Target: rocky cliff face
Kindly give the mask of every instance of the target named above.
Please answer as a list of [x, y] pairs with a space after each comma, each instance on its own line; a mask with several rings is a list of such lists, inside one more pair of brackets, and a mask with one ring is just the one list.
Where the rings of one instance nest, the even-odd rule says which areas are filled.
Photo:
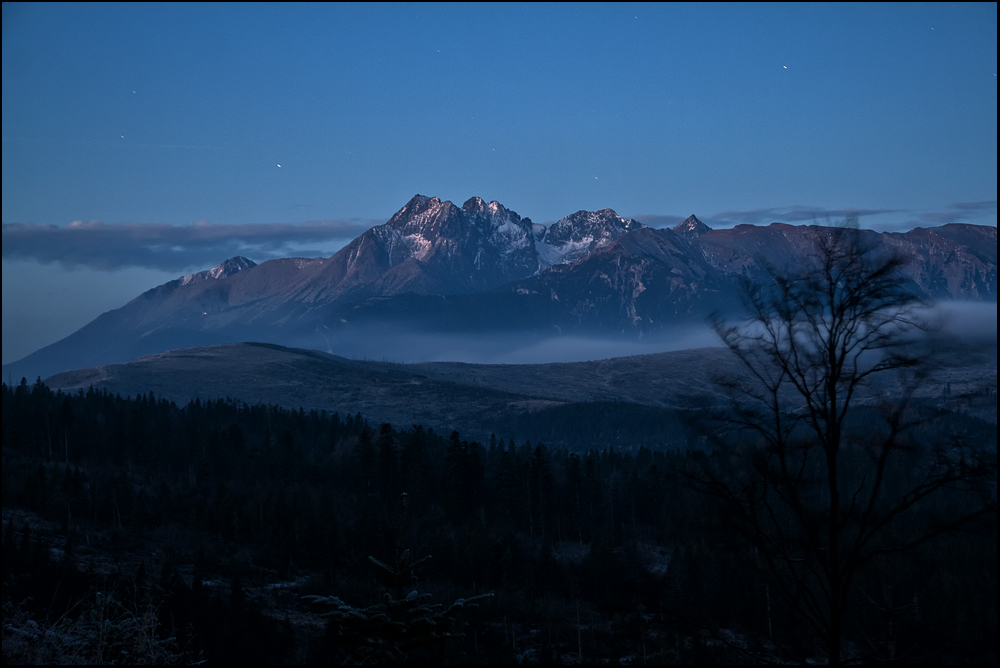
[[[561, 321], [571, 326], [590, 326], [625, 331], [648, 331], [679, 320], [703, 318], [711, 312], [737, 307], [740, 293], [739, 278], [766, 282], [769, 270], [796, 272], [807, 266], [816, 247], [817, 237], [831, 233], [827, 227], [774, 224], [764, 227], [745, 225], [727, 230], [710, 230], [693, 216], [672, 229], [642, 229], [631, 232], [573, 264], [557, 268], [508, 286], [514, 293], [548, 298], [551, 311], [562, 315]], [[919, 297], [938, 300], [997, 301], [996, 228], [968, 225], [949, 225], [897, 234], [881, 234], [868, 230], [857, 230], [859, 242], [876, 254], [898, 253], [908, 260], [902, 271], [909, 280], [910, 290]]]
[[558, 221], [547, 228], [537, 225], [534, 233], [538, 255], [538, 272], [557, 265], [571, 264], [583, 259], [628, 233], [644, 227], [639, 221], [623, 219], [610, 209], [602, 209], [596, 212], [579, 211]]
[[531, 276], [552, 266], [576, 262], [632, 230], [642, 227], [640, 223], [622, 218], [609, 208], [594, 212], [580, 211], [547, 227], [535, 224], [494, 201], [488, 203], [475, 196], [459, 207], [448, 201], [416, 195], [385, 224], [371, 229], [330, 259], [330, 293], [335, 299], [359, 289], [367, 296], [387, 296], [409, 292], [421, 294], [458, 294], [480, 292]]
[[206, 280], [224, 278], [235, 274], [241, 271], [255, 267], [257, 264], [247, 258], [241, 256], [237, 256], [227, 260], [211, 269], [182, 277], [178, 280], [180, 285], [186, 285], [199, 282]]
[[904, 271], [924, 295], [932, 299], [959, 299], [997, 302], [997, 228], [964, 224], [950, 224], [934, 228], [919, 228], [907, 233], [885, 235], [885, 245], [911, 259]]

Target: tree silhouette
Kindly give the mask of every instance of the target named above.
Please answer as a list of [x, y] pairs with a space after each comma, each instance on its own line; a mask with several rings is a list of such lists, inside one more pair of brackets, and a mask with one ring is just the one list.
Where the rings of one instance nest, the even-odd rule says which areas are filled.
[[[855, 649], [845, 658], [845, 628], [858, 579], [882, 554], [902, 551], [995, 512], [996, 465], [980, 457], [969, 443], [916, 444], [912, 433], [929, 412], [914, 402], [914, 393], [930, 372], [925, 349], [919, 349], [923, 328], [917, 318], [920, 302], [906, 287], [903, 258], [866, 244], [865, 232], [851, 225], [817, 229], [810, 260], [805, 269], [792, 274], [769, 268], [770, 284], [745, 286], [749, 316], [740, 322], [713, 321], [716, 331], [742, 364], [744, 378], [720, 380], [730, 399], [728, 408], [714, 417], [712, 436], [724, 448], [687, 474], [689, 484], [724, 501], [737, 529], [753, 545], [753, 564], [782, 592], [795, 618], [804, 622], [819, 640], [831, 665], [859, 656]], [[807, 643], [799, 642], [798, 651], [809, 652]]]

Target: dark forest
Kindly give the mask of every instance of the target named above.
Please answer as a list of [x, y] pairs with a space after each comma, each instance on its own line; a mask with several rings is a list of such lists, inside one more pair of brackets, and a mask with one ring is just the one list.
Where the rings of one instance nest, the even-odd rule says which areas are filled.
[[[383, 661], [737, 663], [800, 661], [823, 656], [820, 644], [762, 568], [721, 499], [699, 492], [690, 473], [720, 469], [729, 455], [717, 450], [591, 449], [585, 452], [497, 438], [481, 444], [414, 426], [370, 425], [362, 417], [215, 401], [178, 406], [151, 396], [122, 397], [94, 391], [66, 395], [23, 382], [18, 387], [3, 386], [3, 562], [4, 656], [9, 661], [276, 663]], [[870, 561], [858, 574], [844, 635], [851, 654], [869, 662], [991, 662], [996, 652], [996, 515]], [[927, 443], [943, 434], [994, 445], [996, 425], [942, 409], [916, 435]], [[957, 487], [914, 514], [910, 525], [939, 522], [942, 506], [958, 511], [982, 502]], [[914, 448], [890, 471], [888, 484], [904, 489], [929, 466], [929, 449]]]

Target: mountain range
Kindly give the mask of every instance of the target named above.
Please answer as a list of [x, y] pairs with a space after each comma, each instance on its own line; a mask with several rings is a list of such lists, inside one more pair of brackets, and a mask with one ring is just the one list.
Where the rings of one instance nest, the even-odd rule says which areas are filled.
[[[702, 322], [710, 312], [726, 312], [739, 306], [739, 279], [764, 280], [770, 267], [788, 268], [802, 262], [826, 227], [777, 224], [712, 230], [693, 215], [671, 229], [656, 229], [618, 215], [610, 209], [577, 212], [545, 227], [496, 203], [473, 197], [459, 207], [449, 201], [416, 195], [384, 224], [369, 229], [329, 258], [282, 258], [258, 264], [244, 257], [232, 257], [214, 268], [167, 282], [106, 313], [69, 336], [3, 368], [4, 375], [33, 377], [110, 363], [177, 348], [245, 341], [259, 341], [348, 355], [377, 347], [391, 357], [411, 343], [444, 335], [464, 335], [532, 338], [586, 333], [632, 340], [680, 325]], [[897, 252], [912, 260], [904, 269], [912, 291], [922, 298], [997, 302], [997, 228], [960, 223], [899, 233], [857, 232], [877, 252]], [[407, 356], [421, 360], [421, 350], [410, 346]]]

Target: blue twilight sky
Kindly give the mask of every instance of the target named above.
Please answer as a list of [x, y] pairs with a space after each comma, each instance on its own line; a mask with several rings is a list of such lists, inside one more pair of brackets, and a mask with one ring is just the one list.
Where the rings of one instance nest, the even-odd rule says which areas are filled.
[[958, 220], [996, 226], [997, 158], [997, 4], [679, 4], [658, 5], [32, 4], [3, 3], [2, 27], [3, 361], [7, 363], [60, 338], [149, 287], [240, 253], [259, 261], [280, 255], [329, 255], [369, 226], [383, 222], [417, 192], [462, 202], [476, 194], [545, 224], [580, 209], [610, 208], [653, 225], [669, 225], [693, 212], [712, 226], [822, 220], [861, 211], [863, 226], [897, 230]]

